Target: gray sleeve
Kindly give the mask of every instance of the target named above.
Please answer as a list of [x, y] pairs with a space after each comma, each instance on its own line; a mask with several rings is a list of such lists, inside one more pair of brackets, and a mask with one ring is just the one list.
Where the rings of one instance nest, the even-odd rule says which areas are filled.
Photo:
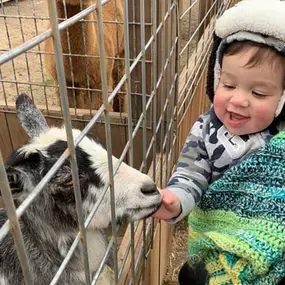
[[206, 115], [201, 115], [193, 126], [186, 140], [177, 163], [175, 172], [174, 172], [169, 181], [166, 190], [171, 191], [177, 195], [181, 203], [182, 213], [177, 218], [167, 221], [170, 223], [176, 223], [192, 211], [196, 205], [200, 202], [202, 195], [206, 190], [211, 179], [211, 163], [210, 163], [204, 141], [208, 116]]

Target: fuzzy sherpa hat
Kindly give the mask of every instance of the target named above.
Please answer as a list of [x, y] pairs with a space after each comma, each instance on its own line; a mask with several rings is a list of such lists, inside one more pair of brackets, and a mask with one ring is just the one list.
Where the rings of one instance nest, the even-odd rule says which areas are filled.
[[[285, 56], [285, 1], [279, 0], [244, 0], [229, 9], [217, 20], [215, 30], [213, 48], [209, 60], [209, 65], [207, 81], [207, 93], [211, 101], [213, 101], [215, 91], [220, 79], [221, 65], [224, 52], [227, 46], [234, 41], [251, 41], [269, 46], [276, 49], [280, 53]], [[280, 99], [275, 115], [277, 117], [285, 119], [284, 100], [285, 102], [285, 89]]]

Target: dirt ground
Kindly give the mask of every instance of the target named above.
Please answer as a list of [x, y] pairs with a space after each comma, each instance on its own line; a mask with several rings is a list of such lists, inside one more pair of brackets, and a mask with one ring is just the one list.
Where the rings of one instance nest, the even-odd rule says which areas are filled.
[[[0, 84], [0, 100], [7, 100], [14, 102], [17, 93], [26, 92], [35, 98], [35, 104], [53, 106], [58, 104], [56, 92], [58, 91], [53, 82], [46, 72], [44, 66], [43, 43], [31, 49], [28, 53], [19, 56], [12, 61], [11, 60], [4, 64], [0, 68], [0, 77], [2, 82]], [[46, 0], [12, 0], [0, 5], [0, 27], [2, 32], [0, 34], [0, 56], [9, 49], [14, 48], [20, 45], [24, 42], [38, 35], [46, 30], [48, 25], [48, 9]], [[184, 16], [181, 20], [181, 47], [184, 47], [197, 25], [197, 4], [191, 10], [193, 11]], [[185, 52], [180, 57], [180, 71], [182, 70], [189, 56], [195, 47], [195, 38], [193, 42]], [[191, 0], [184, 0], [184, 10], [190, 5]], [[2, 17], [4, 14], [6, 17]]]
[[163, 285], [174, 285], [178, 284], [178, 276], [180, 269], [187, 259], [187, 248], [188, 232], [187, 219], [185, 218], [177, 224], [176, 224], [173, 232], [172, 241], [172, 249], [170, 255], [169, 262], [164, 280]]
[[[13, 102], [17, 94], [21, 92], [27, 92], [33, 96], [36, 104], [48, 105], [50, 106], [58, 104], [55, 89], [51, 87], [48, 88], [43, 85], [52, 84], [52, 81], [48, 78], [44, 69], [43, 56], [41, 53], [42, 49], [42, 45], [34, 48], [25, 55], [19, 56], [12, 61], [7, 62], [1, 66], [1, 79], [6, 82], [0, 84], [0, 100], [4, 100], [4, 96]], [[0, 55], [7, 50], [15, 47], [45, 31], [48, 24], [48, 9], [46, 0], [19, 0], [7, 2], [0, 7], [0, 15], [7, 15], [6, 19], [0, 16], [0, 25], [1, 29], [0, 38]], [[25, 18], [16, 18], [20, 15]]]
[[[18, 92], [27, 92], [33, 96], [36, 104], [52, 106], [57, 105], [56, 87], [51, 87], [53, 83], [46, 73], [44, 68], [43, 55], [43, 46], [42, 44], [29, 51], [26, 55], [22, 55], [13, 60], [3, 64], [0, 68], [0, 79], [5, 82], [0, 83], [0, 101], [7, 99], [13, 103]], [[0, 15], [6, 15], [6, 18], [0, 16], [0, 56], [6, 51], [20, 45], [24, 42], [38, 35], [47, 29], [48, 21], [48, 9], [46, 0], [14, 0], [0, 5]], [[173, 236], [172, 250], [170, 257], [169, 264], [163, 285], [172, 285], [177, 284], [177, 275], [180, 268], [187, 258], [187, 225], [186, 221], [181, 221], [175, 228]], [[181, 48], [185, 46], [197, 26], [198, 19], [197, 14], [197, 7], [194, 6], [191, 13], [188, 13], [181, 21]], [[181, 71], [185, 66], [188, 56], [195, 48], [195, 38], [193, 42], [185, 52], [181, 55], [179, 71]], [[185, 0], [184, 7], [187, 8], [190, 4], [192, 0]], [[19, 15], [24, 16], [20, 20]]]

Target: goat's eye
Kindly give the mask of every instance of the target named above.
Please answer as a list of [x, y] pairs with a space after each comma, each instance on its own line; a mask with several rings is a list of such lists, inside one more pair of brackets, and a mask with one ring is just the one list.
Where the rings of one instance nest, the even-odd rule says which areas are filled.
[[68, 187], [72, 186], [73, 183], [72, 176], [70, 173], [65, 173], [67, 174], [63, 174], [59, 175], [58, 179], [57, 180], [59, 184], [63, 187]]
[[13, 193], [16, 192], [20, 192], [22, 187], [22, 181], [20, 177], [17, 173], [11, 173], [13, 174], [8, 174], [8, 179], [11, 190]]
[[19, 176], [17, 174], [13, 173], [14, 174], [9, 174], [8, 178], [10, 185], [18, 185], [19, 183]]

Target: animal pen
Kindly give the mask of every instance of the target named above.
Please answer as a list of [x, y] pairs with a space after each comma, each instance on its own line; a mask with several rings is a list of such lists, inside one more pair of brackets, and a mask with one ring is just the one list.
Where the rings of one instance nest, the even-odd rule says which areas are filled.
[[[23, 203], [15, 209], [6, 177], [4, 163], [13, 150], [26, 143], [28, 137], [18, 122], [15, 110], [15, 97], [22, 92], [27, 93], [44, 115], [49, 125], [60, 126], [64, 123], [68, 134], [71, 127], [82, 130], [82, 137], [88, 134], [95, 136], [105, 145], [108, 153], [108, 167], [110, 183], [105, 195], [114, 195], [113, 178], [119, 167], [112, 164], [111, 153], [119, 159], [119, 164], [123, 162], [151, 176], [159, 188], [165, 188], [185, 139], [196, 117], [210, 106], [205, 93], [207, 57], [211, 48], [213, 29], [216, 17], [237, 1], [225, 0], [157, 0], [153, 1], [137, 0], [113, 0], [91, 1], [77, 0], [0, 0], [0, 147], [2, 155], [0, 166], [0, 188], [9, 219], [0, 230], [0, 242], [9, 232], [13, 235], [26, 284], [32, 284], [24, 245], [22, 241], [18, 220], [29, 207], [36, 195], [40, 195], [48, 181], [57, 171], [53, 167]], [[115, 220], [107, 231], [110, 238], [107, 250], [96, 273], [90, 278], [86, 277], [86, 284], [97, 284], [99, 277], [108, 255], [113, 255], [114, 284], [162, 284], [171, 250], [172, 227], [166, 223], [147, 218], [141, 221], [117, 226]], [[79, 219], [80, 232], [50, 284], [55, 284], [79, 243], [84, 243], [85, 221]], [[80, 142], [69, 137], [70, 160], [76, 155], [72, 150]], [[95, 52], [88, 53], [90, 45], [96, 45]], [[93, 98], [100, 98], [99, 103], [93, 104]], [[112, 9], [112, 18], [106, 15]], [[117, 210], [112, 204], [112, 214]], [[93, 213], [96, 220], [96, 208]], [[61, 166], [59, 161], [57, 169]]]

